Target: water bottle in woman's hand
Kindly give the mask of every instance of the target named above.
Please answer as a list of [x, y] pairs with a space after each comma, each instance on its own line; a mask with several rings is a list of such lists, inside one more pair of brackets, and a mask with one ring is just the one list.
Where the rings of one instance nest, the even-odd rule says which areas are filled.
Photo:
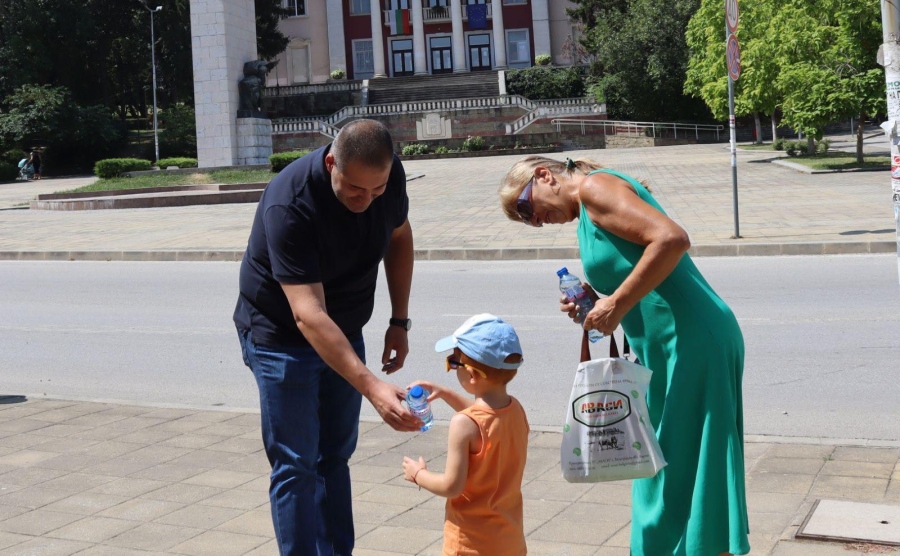
[[[564, 267], [556, 272], [560, 279], [559, 284], [560, 292], [564, 294], [569, 301], [576, 304], [580, 318], [576, 318], [576, 322], [581, 323], [584, 317], [593, 307], [593, 302], [588, 292], [582, 286], [582, 282], [580, 278], [568, 272], [568, 268]], [[596, 342], [603, 338], [604, 334], [595, 329], [589, 330], [589, 338], [591, 342]]]

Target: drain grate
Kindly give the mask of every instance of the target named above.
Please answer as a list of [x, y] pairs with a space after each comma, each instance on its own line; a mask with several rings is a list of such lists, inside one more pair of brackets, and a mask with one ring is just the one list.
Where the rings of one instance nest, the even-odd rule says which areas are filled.
[[817, 500], [796, 534], [796, 538], [832, 541], [858, 541], [896, 546], [900, 546], [900, 506], [830, 500]]

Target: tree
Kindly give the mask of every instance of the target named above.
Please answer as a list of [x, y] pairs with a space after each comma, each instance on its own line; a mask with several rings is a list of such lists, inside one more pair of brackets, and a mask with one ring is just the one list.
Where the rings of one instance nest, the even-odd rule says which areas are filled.
[[711, 115], [702, 102], [684, 94], [683, 89], [688, 60], [688, 51], [684, 36], [687, 23], [700, 5], [700, 0], [581, 0], [568, 14], [585, 30], [580, 40], [587, 51], [596, 55], [591, 67], [591, 72], [608, 105], [610, 113], [615, 118], [654, 120], [709, 120]]
[[257, 40], [257, 54], [262, 59], [271, 60], [286, 49], [289, 39], [278, 28], [279, 21], [289, 16], [290, 12], [282, 7], [280, 0], [255, 0], [255, 5]]

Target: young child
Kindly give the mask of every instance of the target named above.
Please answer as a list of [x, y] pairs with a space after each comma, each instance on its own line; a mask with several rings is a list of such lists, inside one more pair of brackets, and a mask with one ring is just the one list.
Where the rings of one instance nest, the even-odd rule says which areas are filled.
[[506, 385], [515, 375], [523, 360], [521, 347], [515, 330], [500, 318], [489, 314], [480, 314], [470, 318], [450, 336], [439, 340], [435, 347], [437, 352], [453, 350], [446, 360], [447, 371], [455, 370], [460, 386], [475, 398], [468, 398], [437, 384], [422, 381], [414, 382], [430, 392], [429, 401], [441, 399], [457, 411], [450, 422], [445, 473], [430, 472], [421, 456], [418, 461], [405, 457], [403, 462], [404, 478], [437, 495], [447, 498], [444, 532], [443, 555], [519, 556], [526, 554], [521, 487], [526, 458], [529, 427], [525, 413], [519, 402], [507, 393]]

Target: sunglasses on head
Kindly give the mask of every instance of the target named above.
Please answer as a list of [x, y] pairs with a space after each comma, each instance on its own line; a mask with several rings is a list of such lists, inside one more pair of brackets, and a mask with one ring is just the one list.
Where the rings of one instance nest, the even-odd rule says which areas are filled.
[[[534, 209], [532, 197], [532, 191], [534, 183], [534, 178], [532, 178], [525, 187], [516, 202], [516, 213], [525, 224], [533, 226], [532, 220], [534, 216]], [[541, 227], [540, 225], [535, 227]]]
[[461, 367], [470, 369], [476, 372], [486, 379], [486, 375], [483, 371], [472, 366], [457, 360], [455, 360], [452, 355], [447, 357], [446, 362], [446, 368], [447, 372], [452, 370], [456, 370]]

